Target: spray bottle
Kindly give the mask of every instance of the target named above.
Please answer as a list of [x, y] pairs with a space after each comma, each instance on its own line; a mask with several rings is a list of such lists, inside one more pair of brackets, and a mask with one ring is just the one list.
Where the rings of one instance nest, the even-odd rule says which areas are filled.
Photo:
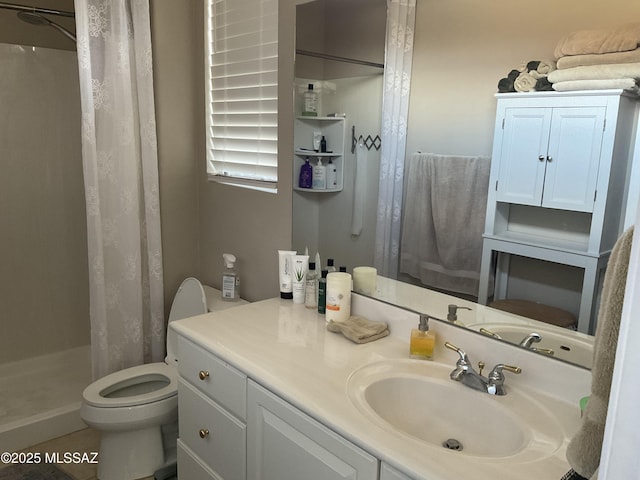
[[223, 258], [225, 265], [225, 269], [222, 278], [222, 300], [227, 301], [237, 301], [240, 297], [240, 278], [235, 268], [236, 257], [232, 254], [224, 253]]

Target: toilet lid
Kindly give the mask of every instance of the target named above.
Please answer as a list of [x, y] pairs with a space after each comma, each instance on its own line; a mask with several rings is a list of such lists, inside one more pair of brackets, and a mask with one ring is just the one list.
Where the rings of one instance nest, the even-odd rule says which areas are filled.
[[[208, 312], [206, 296], [202, 284], [196, 278], [190, 277], [184, 280], [180, 286], [174, 298], [169, 316], [169, 322], [207, 313]], [[177, 338], [173, 331], [168, 330], [167, 335], [167, 355], [165, 359], [166, 363], [175, 367], [177, 363]]]
[[102, 408], [133, 406], [156, 402], [177, 395], [177, 369], [161, 362], [136, 366], [112, 373], [97, 380], [88, 386], [83, 392], [83, 399], [87, 404]]
[[169, 322], [202, 314], [207, 313], [207, 303], [205, 293], [202, 284], [196, 278], [190, 277], [184, 280], [180, 286], [174, 298], [170, 312], [169, 318]]

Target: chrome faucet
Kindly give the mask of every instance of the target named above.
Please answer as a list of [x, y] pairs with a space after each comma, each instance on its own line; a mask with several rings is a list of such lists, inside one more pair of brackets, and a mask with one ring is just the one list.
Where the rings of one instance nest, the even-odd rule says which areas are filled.
[[519, 367], [502, 364], [497, 364], [485, 378], [481, 373], [484, 366], [484, 362], [479, 362], [480, 373], [475, 371], [466, 353], [456, 346], [448, 342], [444, 342], [446, 347], [458, 353], [460, 357], [456, 363], [456, 367], [450, 374], [451, 379], [462, 383], [470, 388], [494, 395], [506, 395], [504, 385], [505, 378], [502, 370], [506, 370], [516, 374], [522, 373]]

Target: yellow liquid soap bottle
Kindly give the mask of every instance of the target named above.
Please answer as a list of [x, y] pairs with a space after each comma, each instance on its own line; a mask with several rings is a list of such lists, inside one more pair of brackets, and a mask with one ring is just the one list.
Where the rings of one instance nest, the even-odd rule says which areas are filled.
[[421, 315], [418, 328], [412, 329], [410, 341], [410, 357], [413, 358], [430, 360], [433, 358], [436, 336], [434, 332], [429, 330], [428, 319], [430, 318], [426, 315]]

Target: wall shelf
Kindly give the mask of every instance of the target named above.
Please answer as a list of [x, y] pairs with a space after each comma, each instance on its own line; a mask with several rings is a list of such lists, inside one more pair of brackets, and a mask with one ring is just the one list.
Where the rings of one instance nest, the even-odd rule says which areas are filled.
[[[294, 130], [293, 190], [301, 192], [310, 193], [332, 193], [342, 191], [343, 187], [345, 132], [345, 117], [316, 117], [300, 116], [295, 118]], [[300, 188], [299, 183], [300, 168], [304, 163], [307, 156], [313, 166], [318, 158], [323, 158], [322, 164], [326, 166], [329, 158], [334, 163], [337, 169], [337, 188], [318, 189]], [[318, 133], [326, 138], [328, 152], [316, 152], [313, 148], [314, 131]]]

